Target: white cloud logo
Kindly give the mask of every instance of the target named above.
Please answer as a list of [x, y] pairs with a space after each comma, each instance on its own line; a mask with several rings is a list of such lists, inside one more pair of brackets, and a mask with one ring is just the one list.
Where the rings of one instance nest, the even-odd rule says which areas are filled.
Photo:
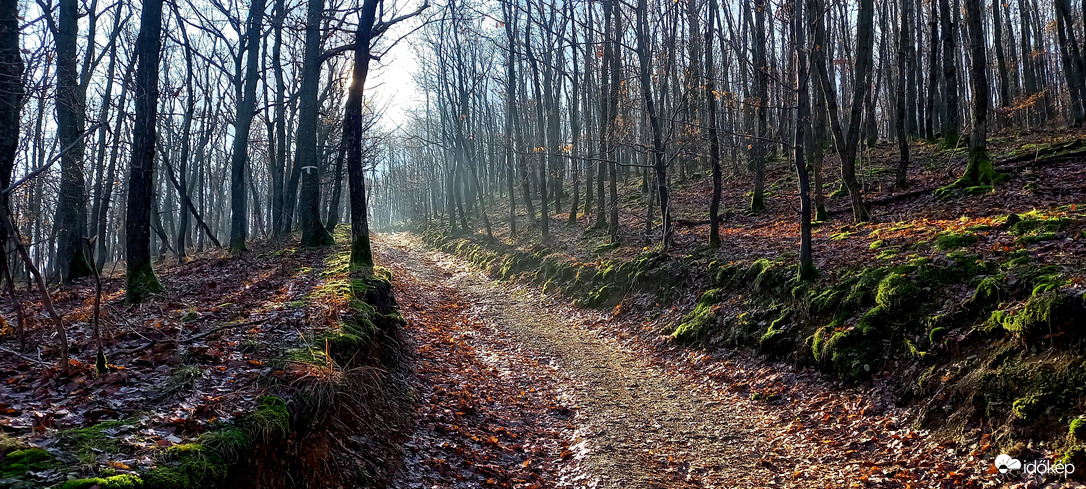
[[1022, 470], [1022, 462], [1006, 454], [1001, 454], [995, 458], [995, 466], [1002, 475], [1012, 470]]

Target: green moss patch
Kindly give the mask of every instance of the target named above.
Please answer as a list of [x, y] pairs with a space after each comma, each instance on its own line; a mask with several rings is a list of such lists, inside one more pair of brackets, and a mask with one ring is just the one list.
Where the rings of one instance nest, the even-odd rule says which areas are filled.
[[138, 476], [130, 474], [123, 474], [102, 478], [92, 478], [69, 480], [59, 486], [59, 489], [89, 489], [97, 487], [99, 489], [139, 489], [144, 487], [143, 479]]
[[691, 344], [703, 340], [716, 322], [716, 305], [723, 301], [725, 294], [724, 289], [712, 289], [702, 294], [694, 310], [685, 316], [682, 321], [672, 334], [672, 338], [681, 343]]
[[54, 467], [58, 465], [54, 456], [45, 450], [37, 448], [29, 448], [12, 451], [0, 462], [0, 479], [20, 479], [26, 476], [30, 472], [40, 472]]
[[1069, 434], [1074, 440], [1082, 442], [1082, 441], [1086, 441], [1086, 419], [1079, 417], [1072, 420], [1069, 425]]
[[971, 232], [962, 232], [946, 231], [938, 234], [935, 239], [935, 245], [937, 249], [946, 251], [970, 246], [976, 243], [979, 239], [977, 235]]

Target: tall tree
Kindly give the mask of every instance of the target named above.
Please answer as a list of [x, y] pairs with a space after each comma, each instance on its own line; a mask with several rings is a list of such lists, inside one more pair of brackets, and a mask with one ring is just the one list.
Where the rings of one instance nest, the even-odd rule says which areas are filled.
[[[57, 236], [57, 249], [55, 263], [55, 272], [62, 282], [66, 282], [91, 275], [90, 251], [86, 248], [87, 208], [85, 201], [85, 183], [83, 161], [85, 149], [84, 137], [86, 102], [86, 87], [80, 83], [79, 73], [78, 26], [80, 16], [78, 0], [60, 0], [59, 5], [59, 17], [53, 32], [56, 40], [57, 86], [56, 112], [57, 116], [57, 133], [60, 145], [64, 149], [61, 155], [61, 180], [55, 221]], [[93, 56], [93, 40], [89, 44], [88, 58]]]
[[665, 154], [666, 148], [663, 141], [663, 131], [652, 88], [651, 54], [648, 26], [648, 13], [647, 0], [638, 0], [636, 25], [637, 53], [640, 67], [639, 77], [643, 101], [651, 129], [653, 156], [652, 162], [660, 204], [661, 215], [663, 224], [662, 248], [666, 252], [669, 248], [673, 239], [673, 234], [669, 203], [669, 195], [668, 182]]
[[705, 40], [703, 45], [705, 54], [704, 74], [705, 98], [708, 115], [708, 128], [706, 135], [709, 141], [710, 159], [713, 187], [709, 211], [710, 228], [709, 247], [716, 248], [720, 246], [720, 219], [719, 212], [722, 190], [721, 154], [719, 141], [717, 113], [718, 96], [715, 83], [715, 70], [713, 40], [714, 28], [718, 7], [716, 0], [709, 0], [708, 14], [705, 29]]
[[761, 212], [765, 208], [764, 191], [768, 145], [766, 140], [769, 136], [768, 131], [767, 106], [770, 102], [768, 89], [769, 69], [766, 52], [767, 46], [765, 22], [766, 14], [766, 0], [752, 0], [748, 5], [748, 10], [753, 10], [754, 20], [752, 47], [752, 58], [754, 78], [753, 99], [748, 102], [748, 110], [753, 110], [755, 122], [749, 143], [750, 151], [750, 167], [754, 174], [754, 185], [749, 209], [753, 212]]
[[343, 136], [345, 140], [348, 166], [348, 179], [350, 190], [351, 228], [352, 232], [350, 262], [352, 266], [373, 267], [373, 260], [369, 237], [369, 228], [366, 201], [366, 191], [362, 161], [362, 98], [370, 61], [370, 45], [377, 7], [381, 0], [365, 0], [362, 7], [360, 22], [355, 35], [353, 78], [349, 91], [347, 102]]
[[[942, 54], [943, 76], [942, 82], [944, 97], [944, 115], [941, 128], [943, 143], [945, 147], [957, 147], [959, 137], [958, 106], [958, 86], [956, 60], [958, 54], [956, 49], [957, 29], [957, 16], [951, 9], [949, 0], [939, 0], [940, 9], [941, 29], [943, 33], [943, 49]], [[955, 12], [957, 9], [957, 0], [955, 0]]]
[[302, 246], [326, 246], [333, 244], [333, 239], [321, 222], [319, 206], [320, 200], [320, 165], [317, 147], [317, 131], [319, 108], [318, 91], [322, 57], [322, 39], [321, 26], [324, 10], [324, 0], [309, 0], [305, 30], [305, 38], [301, 85], [299, 95], [299, 107], [295, 162], [295, 168], [301, 172], [301, 190], [298, 199], [298, 217], [301, 223], [302, 235], [301, 240]]
[[[827, 102], [827, 106], [836, 148], [841, 159], [843, 184], [849, 194], [854, 220], [858, 222], [868, 221], [870, 217], [863, 200], [855, 173], [855, 161], [857, 157], [862, 113], [872, 67], [874, 11], [873, 0], [860, 0], [857, 21], [856, 59], [854, 72], [852, 97], [847, 133], [843, 128], [838, 112], [838, 105], [835, 91], [827, 66], [825, 51], [817, 48], [825, 45], [825, 21], [815, 22], [814, 37], [813, 43], [816, 47], [814, 60]], [[814, 12], [823, 12], [822, 1], [816, 0]]]
[[231, 233], [229, 249], [233, 254], [245, 250], [249, 217], [248, 213], [246, 180], [248, 156], [248, 143], [252, 121], [255, 113], [256, 89], [259, 78], [258, 70], [260, 58], [261, 34], [266, 0], [252, 0], [249, 11], [246, 31], [243, 43], [246, 59], [243, 90], [240, 94], [235, 125], [235, 131], [232, 150], [230, 187], [231, 191]]
[[163, 288], [153, 270], [151, 260], [151, 214], [154, 198], [154, 163], [156, 148], [156, 128], [163, 0], [144, 0], [141, 15], [141, 27], [136, 43], [138, 57], [135, 90], [135, 110], [133, 150], [129, 180], [125, 229], [126, 234], [127, 281], [126, 298], [129, 303], [138, 303], [162, 292]]
[[793, 152], [800, 200], [800, 241], [798, 277], [802, 279], [810, 278], [815, 272], [812, 247], [812, 210], [808, 169], [806, 165], [804, 143], [806, 130], [809, 124], [809, 111], [810, 105], [808, 84], [809, 76], [807, 59], [809, 51], [804, 34], [807, 26], [805, 21], [804, 2], [800, 0], [793, 0], [794, 17], [793, 22], [794, 41], [795, 79], [797, 108], [794, 126]]
[[[10, 214], [8, 187], [12, 181], [18, 147], [22, 101], [24, 93], [22, 81], [24, 66], [20, 52], [18, 0], [0, 0], [0, 214], [6, 215]], [[8, 241], [6, 226], [0, 226], [0, 265], [5, 274], [8, 269], [7, 257]]]
[[987, 74], [988, 63], [984, 24], [984, 12], [982, 0], [965, 0], [967, 13], [967, 29], [970, 60], [970, 74], [971, 90], [974, 95], [972, 102], [972, 123], [973, 127], [969, 142], [969, 156], [966, 171], [956, 182], [939, 190], [938, 195], [946, 195], [952, 188], [967, 188], [979, 186], [992, 186], [1006, 177], [995, 171], [987, 151], [988, 114], [991, 108], [991, 96]]
[[[908, 17], [911, 9], [903, 6], [902, 11], [902, 21], [898, 28], [899, 30], [895, 103], [895, 117], [894, 126], [899, 149], [899, 160], [896, 175], [896, 185], [899, 190], [907, 186], [907, 173], [909, 162], [909, 151], [906, 113], [908, 109], [906, 89], [907, 71], [907, 58], [904, 54], [911, 42], [910, 29], [906, 28], [909, 24]], [[903, 4], [909, 5], [912, 0], [902, 0]]]

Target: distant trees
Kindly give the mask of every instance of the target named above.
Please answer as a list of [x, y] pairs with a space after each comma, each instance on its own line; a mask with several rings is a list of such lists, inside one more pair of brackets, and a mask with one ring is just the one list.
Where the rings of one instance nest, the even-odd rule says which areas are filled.
[[[417, 32], [419, 107], [407, 115], [394, 138], [381, 120], [382, 103], [365, 92], [371, 61], [384, 57], [391, 25], [406, 19], [388, 2], [254, 0], [241, 8], [215, 0], [181, 0], [161, 22], [157, 100], [148, 107], [148, 78], [142, 79], [134, 9], [125, 2], [46, 0], [26, 5], [9, 58], [26, 66], [1, 96], [22, 96], [0, 131], [0, 173], [16, 180], [44, 168], [8, 195], [12, 225], [24, 239], [30, 263], [55, 280], [70, 281], [113, 263], [132, 272], [159, 257], [218, 246], [220, 236], [235, 253], [260, 238], [289, 239], [298, 231], [305, 246], [329, 245], [335, 224], [350, 217], [359, 263], [369, 262], [363, 245], [370, 226], [439, 222], [458, 233], [478, 232], [509, 241], [563, 236], [572, 225], [602, 245], [668, 245], [691, 234], [717, 247], [730, 214], [774, 209], [784, 194], [798, 201], [802, 225], [808, 199], [812, 221], [827, 220], [834, 207], [851, 209], [852, 221], [869, 220], [868, 193], [886, 182], [864, 165], [871, 141], [892, 140], [901, 159], [892, 182], [903, 188], [919, 166], [909, 151], [916, 138], [970, 148], [970, 161], [958, 186], [984, 187], [998, 180], [984, 151], [992, 125], [1021, 130], [1086, 122], [1086, 35], [1077, 3], [1066, 0], [986, 3], [982, 0], [804, 1], [684, 0], [680, 2], [439, 0], [430, 17], [401, 32]], [[6, 267], [17, 280], [31, 278], [30, 267], [10, 255]], [[705, 194], [697, 205], [681, 197], [680, 187]], [[784, 179], [796, 178], [798, 194], [782, 191]], [[88, 236], [98, 238], [93, 257], [86, 245]], [[745, 197], [723, 198], [730, 189]]]

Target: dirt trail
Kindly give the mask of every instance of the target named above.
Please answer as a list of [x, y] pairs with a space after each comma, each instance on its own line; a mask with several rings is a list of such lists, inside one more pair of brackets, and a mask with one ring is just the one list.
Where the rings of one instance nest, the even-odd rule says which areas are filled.
[[[468, 321], [482, 323], [482, 334], [467, 334], [479, 363], [492, 364], [499, 358], [507, 369], [528, 369], [519, 376], [554, 387], [559, 401], [576, 413], [564, 431], [563, 450], [548, 455], [554, 463], [541, 479], [554, 486], [597, 487], [702, 487], [702, 480], [726, 480], [738, 486], [757, 486], [769, 473], [758, 466], [762, 437], [748, 426], [743, 407], [727, 406], [694, 392], [672, 375], [578, 326], [573, 317], [592, 313], [556, 305], [527, 289], [495, 283], [457, 258], [429, 250], [408, 234], [385, 234], [375, 242], [383, 263], [395, 263], [396, 282], [416, 284], [425, 290], [402, 288], [397, 293], [408, 319], [457, 334]], [[417, 469], [426, 464], [410, 458], [402, 487], [446, 487], [438, 477]], [[427, 309], [449, 299], [466, 303], [462, 316], [441, 317]], [[408, 445], [409, 450], [425, 443], [419, 440], [435, 436], [424, 425]], [[540, 372], [534, 362], [522, 362], [527, 356], [551, 367]], [[473, 394], [482, 399], [497, 397], [494, 393], [477, 390]], [[417, 479], [434, 480], [437, 484], [425, 485]], [[422, 403], [429, 401], [423, 388]]]

